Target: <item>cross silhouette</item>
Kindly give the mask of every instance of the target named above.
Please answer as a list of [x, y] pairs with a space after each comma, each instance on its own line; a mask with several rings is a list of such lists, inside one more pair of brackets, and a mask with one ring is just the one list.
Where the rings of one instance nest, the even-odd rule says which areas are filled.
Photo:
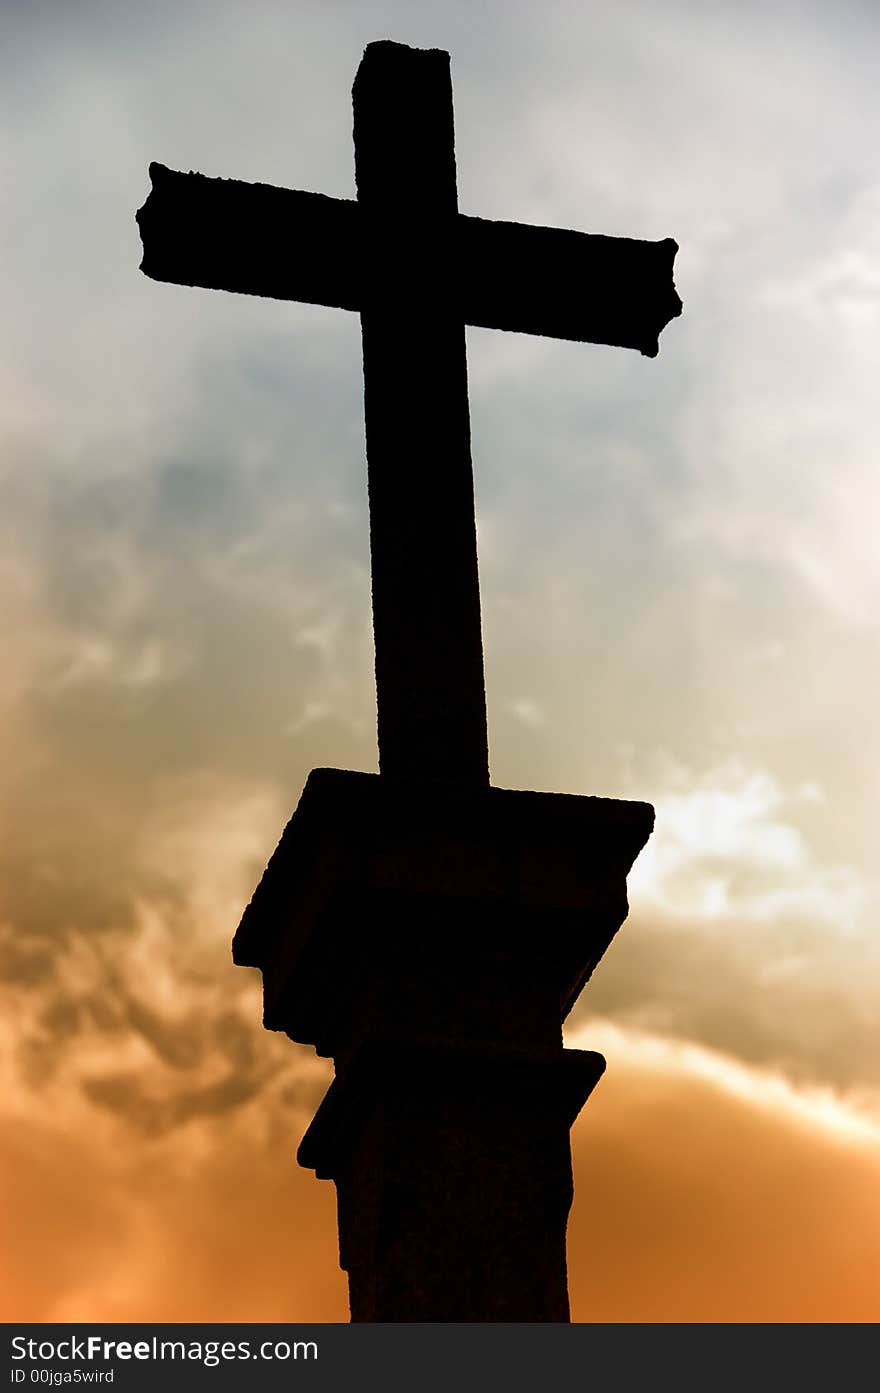
[[662, 329], [682, 308], [672, 282], [675, 241], [650, 242], [473, 218], [458, 213], [449, 54], [383, 41], [368, 45], [353, 87], [357, 202], [151, 166], [152, 191], [137, 216], [144, 247], [141, 270], [156, 280], [322, 304], [361, 313], [380, 769], [383, 775], [488, 785], [488, 750], [465, 349], [465, 324], [634, 348], [654, 357]]
[[563, 1049], [561, 1024], [627, 914], [625, 876], [653, 826], [648, 804], [490, 788], [466, 369], [466, 323], [633, 348], [654, 357], [663, 326], [682, 309], [672, 281], [675, 241], [647, 242], [473, 218], [458, 213], [449, 54], [382, 42], [368, 46], [353, 86], [357, 202], [151, 167], [153, 189], [138, 216], [144, 246], [143, 271], [156, 279], [341, 307], [361, 314], [381, 776], [326, 768], [313, 772], [234, 936], [233, 961], [262, 970], [265, 1024], [335, 1059], [335, 1078], [299, 1148], [299, 1161], [337, 1184], [341, 1265], [348, 1271], [352, 1320], [569, 1320], [564, 1231], [573, 1188], [568, 1130], [605, 1066], [599, 1054]]

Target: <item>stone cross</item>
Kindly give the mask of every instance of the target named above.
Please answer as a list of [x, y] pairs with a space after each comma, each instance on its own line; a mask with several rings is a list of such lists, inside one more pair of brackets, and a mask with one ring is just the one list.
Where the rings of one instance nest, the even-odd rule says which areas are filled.
[[138, 217], [144, 244], [143, 271], [155, 279], [359, 310], [362, 324], [380, 771], [386, 775], [488, 783], [488, 758], [465, 350], [465, 324], [636, 348], [653, 357], [659, 332], [682, 307], [672, 283], [673, 240], [655, 243], [466, 217], [458, 212], [449, 56], [383, 41], [368, 46], [353, 88], [357, 202], [177, 172], [152, 164], [153, 189]]
[[234, 937], [234, 960], [264, 972], [264, 1024], [335, 1058], [336, 1077], [300, 1147], [299, 1159], [338, 1186], [341, 1263], [348, 1272], [353, 1320], [568, 1320], [564, 1232], [572, 1190], [568, 1129], [605, 1065], [593, 1052], [562, 1050], [561, 1023], [627, 912], [625, 875], [651, 830], [654, 811], [646, 804], [491, 788], [489, 776], [465, 346], [466, 324], [632, 348], [654, 357], [662, 329], [682, 308], [672, 282], [675, 241], [647, 242], [474, 218], [458, 213], [449, 55], [383, 41], [367, 46], [353, 89], [357, 202], [150, 166], [153, 190], [137, 216], [144, 246], [142, 271], [158, 280], [322, 304], [360, 313], [362, 328], [380, 775], [316, 769]]

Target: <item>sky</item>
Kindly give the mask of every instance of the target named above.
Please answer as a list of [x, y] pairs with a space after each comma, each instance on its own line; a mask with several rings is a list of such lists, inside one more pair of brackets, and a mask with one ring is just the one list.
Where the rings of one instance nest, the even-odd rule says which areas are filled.
[[609, 1068], [572, 1131], [575, 1197], [568, 1237], [571, 1304], [576, 1321], [866, 1321], [880, 1318], [880, 955], [875, 830], [880, 765], [875, 381], [880, 305], [879, 13], [868, 0], [616, 0], [612, 3], [427, 0], [4, 1], [0, 85], [7, 192], [0, 215], [0, 614], [0, 1251], [0, 1311], [6, 1320], [346, 1320], [346, 1284], [337, 1264], [334, 1188], [295, 1166], [294, 1150], [330, 1078], [327, 1061], [261, 1028], [259, 974], [231, 966], [230, 937], [312, 767], [377, 768], [359, 328], [354, 314], [154, 283], [142, 276], [134, 213], [148, 193], [148, 163], [353, 197], [350, 87], [364, 44], [383, 37], [452, 54], [460, 208], [470, 214], [680, 243], [675, 279], [685, 312], [663, 332], [659, 356], [473, 329], [467, 330], [492, 779], [496, 785], [647, 800], [657, 808], [656, 830], [629, 877], [630, 915], [567, 1024], [567, 1043], [604, 1052]]

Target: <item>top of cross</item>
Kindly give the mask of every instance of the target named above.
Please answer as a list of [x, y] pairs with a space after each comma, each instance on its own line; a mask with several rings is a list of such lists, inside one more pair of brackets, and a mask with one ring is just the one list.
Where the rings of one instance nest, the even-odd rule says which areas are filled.
[[448, 54], [383, 41], [368, 45], [353, 88], [357, 201], [177, 172], [151, 164], [152, 192], [137, 216], [144, 245], [142, 270], [154, 279], [328, 305], [360, 312], [362, 321], [380, 761], [384, 775], [482, 783], [489, 779], [464, 337], [465, 324], [620, 346], [656, 356], [661, 329], [682, 310], [672, 281], [675, 241], [650, 242], [474, 218], [457, 211], [452, 96]]

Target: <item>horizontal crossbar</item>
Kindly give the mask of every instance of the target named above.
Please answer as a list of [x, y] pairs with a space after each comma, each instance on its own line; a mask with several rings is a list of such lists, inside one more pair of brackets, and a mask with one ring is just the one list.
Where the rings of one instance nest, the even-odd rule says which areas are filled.
[[[359, 312], [364, 296], [365, 217], [357, 202], [312, 193], [174, 171], [154, 162], [150, 167], [152, 190], [137, 216], [144, 248], [141, 270], [155, 280], [331, 306]], [[636, 349], [650, 357], [657, 355], [659, 333], [682, 309], [672, 278], [676, 241], [644, 241], [455, 215], [450, 219], [444, 284], [451, 284], [465, 324]], [[418, 225], [403, 229], [395, 223], [397, 242], [405, 234], [409, 250], [402, 273], [412, 278], [412, 302], [429, 293], [431, 269], [418, 255]], [[438, 228], [432, 226], [431, 245], [437, 247]]]

